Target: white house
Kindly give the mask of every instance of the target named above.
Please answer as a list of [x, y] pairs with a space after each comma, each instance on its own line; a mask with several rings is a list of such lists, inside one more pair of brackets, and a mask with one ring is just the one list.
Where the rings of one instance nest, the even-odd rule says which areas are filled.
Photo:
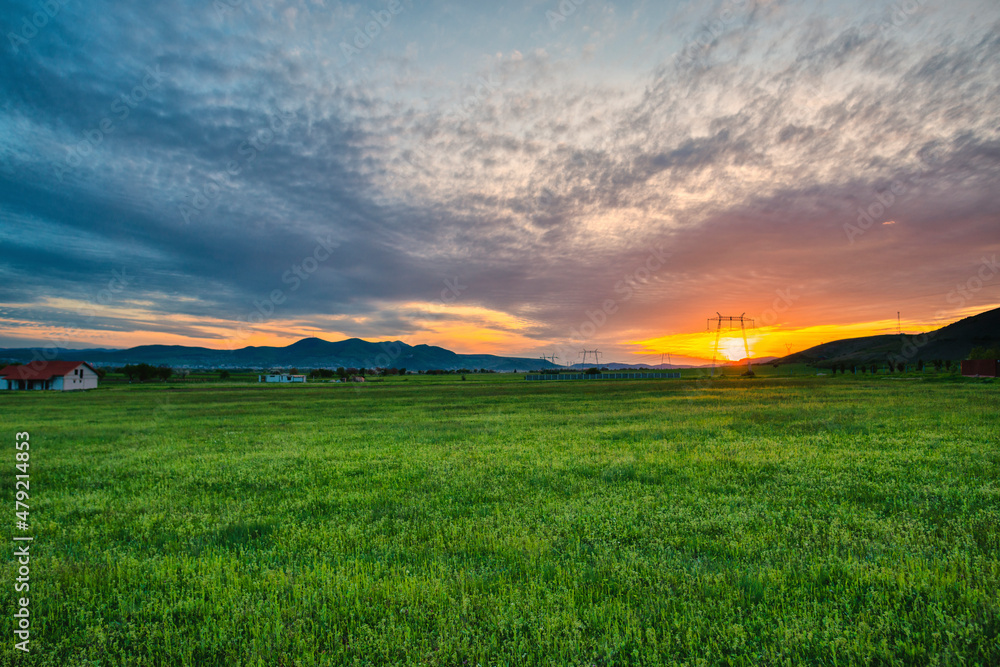
[[289, 375], [271, 374], [269, 375], [258, 375], [258, 382], [279, 383], [306, 383], [306, 375]]
[[0, 370], [0, 390], [49, 390], [66, 391], [98, 388], [98, 373], [89, 363], [78, 361], [49, 361], [37, 360], [24, 365], [8, 366]]

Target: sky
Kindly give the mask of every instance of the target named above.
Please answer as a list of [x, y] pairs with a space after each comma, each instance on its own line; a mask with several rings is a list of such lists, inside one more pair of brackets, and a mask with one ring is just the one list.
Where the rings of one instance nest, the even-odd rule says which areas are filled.
[[[828, 340], [879, 333], [926, 331], [1000, 304], [1000, 6], [993, 0], [622, 2], [578, 0], [479, 3], [407, 0], [343, 3], [326, 0], [164, 0], [154, 3], [4, 1], [0, 17], [0, 346], [125, 347], [156, 343], [231, 349], [252, 345], [285, 345], [308, 336], [439, 345], [460, 352], [579, 360], [580, 350], [600, 349], [603, 361], [659, 363], [666, 353], [676, 363], [713, 357], [718, 315], [748, 317], [751, 355], [778, 356]], [[743, 338], [726, 323], [719, 356], [744, 358]]]

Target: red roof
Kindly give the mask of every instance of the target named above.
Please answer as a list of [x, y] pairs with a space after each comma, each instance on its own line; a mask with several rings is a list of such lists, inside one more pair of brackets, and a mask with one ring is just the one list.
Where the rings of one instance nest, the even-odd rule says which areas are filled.
[[49, 361], [37, 360], [27, 364], [16, 366], [7, 366], [0, 370], [0, 377], [10, 380], [47, 380], [53, 377], [66, 376], [81, 365], [84, 365], [96, 372], [94, 368], [85, 362], [79, 361]]

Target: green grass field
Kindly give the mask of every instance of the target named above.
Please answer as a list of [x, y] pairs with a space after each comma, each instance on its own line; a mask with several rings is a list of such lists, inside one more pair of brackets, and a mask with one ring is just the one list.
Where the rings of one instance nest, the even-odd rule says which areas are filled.
[[394, 378], [381, 384], [266, 386], [244, 383], [116, 385], [85, 393], [25, 392], [0, 395], [6, 446], [1, 481], [14, 528], [14, 432], [31, 432], [31, 654], [13, 651], [15, 559], [3, 560], [3, 665], [331, 665], [350, 664], [513, 665], [1000, 664], [1000, 383], [943, 378], [817, 377], [659, 381], [535, 382], [492, 375]]

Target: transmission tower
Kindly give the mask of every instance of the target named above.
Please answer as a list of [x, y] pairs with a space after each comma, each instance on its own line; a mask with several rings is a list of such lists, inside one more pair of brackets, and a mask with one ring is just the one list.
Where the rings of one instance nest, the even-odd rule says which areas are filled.
[[553, 354], [554, 355], [547, 355], [549, 356], [543, 355], [539, 359], [550, 361], [555, 365], [558, 365], [555, 363], [558, 358], [557, 356]]
[[595, 360], [595, 362], [598, 366], [600, 365], [599, 356], [601, 354], [599, 350], [583, 350], [579, 353], [582, 355], [583, 359], [582, 363], [585, 365], [587, 361], [588, 356], [593, 355]]
[[709, 318], [707, 327], [710, 331], [712, 322], [716, 322], [716, 336], [713, 356], [712, 373], [713, 377], [718, 355], [718, 347], [721, 334], [722, 328], [724, 322], [728, 324], [729, 330], [735, 330], [737, 322], [741, 330], [747, 357], [747, 375], [753, 376], [752, 365], [746, 331], [747, 326], [754, 329], [754, 323], [753, 319], [745, 317], [745, 313], [738, 316], [723, 316], [717, 312], [717, 317]]

